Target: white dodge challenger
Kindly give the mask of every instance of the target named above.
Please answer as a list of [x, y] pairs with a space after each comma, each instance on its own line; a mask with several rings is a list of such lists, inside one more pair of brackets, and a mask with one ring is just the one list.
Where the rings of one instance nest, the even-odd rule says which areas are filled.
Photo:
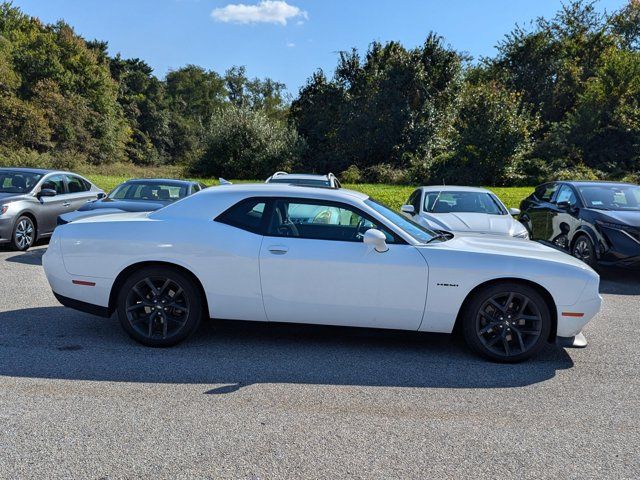
[[459, 329], [472, 350], [494, 361], [515, 362], [531, 357], [549, 341], [568, 346], [585, 346], [582, 328], [600, 310], [599, 277], [589, 266], [563, 253], [527, 240], [472, 234], [437, 234], [417, 224], [363, 194], [353, 191], [282, 185], [231, 185], [208, 189], [152, 213], [121, 213], [79, 220], [56, 229], [42, 262], [54, 294], [64, 306], [108, 317], [115, 311], [125, 331], [144, 345], [162, 347], [177, 344], [195, 331], [204, 315], [211, 318], [366, 327], [449, 333]]

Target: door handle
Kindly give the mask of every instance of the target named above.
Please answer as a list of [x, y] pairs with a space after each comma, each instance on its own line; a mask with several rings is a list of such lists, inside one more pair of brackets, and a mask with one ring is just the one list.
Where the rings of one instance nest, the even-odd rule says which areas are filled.
[[287, 253], [288, 251], [288, 247], [281, 245], [276, 245], [268, 247], [268, 249], [272, 254], [277, 255], [283, 255]]
[[62, 204], [64, 205], [62, 206], [67, 207], [71, 205], [71, 202], [66, 202]]

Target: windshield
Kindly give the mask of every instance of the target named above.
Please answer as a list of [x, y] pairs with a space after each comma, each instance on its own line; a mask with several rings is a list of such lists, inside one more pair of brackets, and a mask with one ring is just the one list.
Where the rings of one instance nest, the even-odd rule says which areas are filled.
[[41, 178], [43, 175], [34, 173], [15, 171], [0, 171], [0, 193], [12, 193], [21, 194], [30, 192]]
[[397, 213], [388, 207], [370, 198], [364, 202], [379, 213], [392, 223], [410, 235], [416, 240], [421, 243], [427, 243], [439, 234], [424, 227]]
[[634, 185], [578, 185], [578, 189], [585, 202], [585, 207], [604, 210], [640, 211], [640, 186]]
[[486, 192], [446, 191], [440, 191], [438, 192], [426, 192], [424, 202], [424, 211], [431, 213], [479, 213], [495, 215], [506, 215], [507, 211], [499, 201], [493, 194]]
[[270, 180], [269, 183], [280, 183], [293, 185], [320, 186], [330, 187], [331, 185], [328, 180], [302, 179], [301, 178], [295, 179], [287, 179], [285, 175], [284, 177], [275, 178]]
[[172, 202], [178, 200], [187, 196], [188, 188], [186, 185], [176, 185], [172, 183], [153, 182], [145, 183], [125, 183], [120, 185], [110, 192], [107, 198], [111, 200], [144, 201], [157, 201]]

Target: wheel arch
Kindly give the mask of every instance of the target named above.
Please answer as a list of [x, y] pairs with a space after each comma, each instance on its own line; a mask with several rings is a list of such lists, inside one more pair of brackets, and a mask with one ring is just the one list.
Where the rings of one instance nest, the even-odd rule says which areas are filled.
[[551, 326], [548, 341], [554, 343], [557, 331], [557, 319], [558, 315], [556, 305], [550, 292], [543, 286], [535, 282], [521, 278], [511, 277], [504, 277], [487, 281], [480, 284], [473, 288], [466, 296], [460, 308], [454, 325], [453, 332], [457, 334], [461, 332], [462, 322], [462, 318], [466, 311], [474, 295], [482, 289], [490, 286], [505, 283], [515, 283], [528, 286], [536, 290], [543, 298], [549, 310], [551, 319]]
[[19, 218], [25, 216], [29, 218], [33, 222], [35, 229], [36, 237], [35, 235], [34, 242], [34, 244], [37, 239], [38, 241], [39, 233], [38, 220], [36, 214], [34, 213], [30, 210], [25, 210], [14, 216], [16, 219], [14, 226], [15, 227]]
[[591, 227], [581, 226], [573, 235], [571, 239], [569, 247], [569, 251], [572, 252], [574, 246], [578, 239], [582, 236], [587, 236], [592, 243], [597, 257], [598, 259], [600, 256], [600, 250], [599, 246], [600, 240], [599, 235]]
[[111, 315], [116, 309], [116, 304], [119, 290], [130, 274], [136, 270], [141, 268], [158, 266], [170, 268], [178, 271], [186, 275], [192, 280], [199, 290], [202, 300], [203, 313], [208, 319], [209, 313], [208, 300], [203, 286], [200, 280], [192, 271], [185, 267], [175, 263], [164, 261], [142, 261], [130, 265], [123, 269], [117, 276], [111, 288], [109, 298], [108, 311]]

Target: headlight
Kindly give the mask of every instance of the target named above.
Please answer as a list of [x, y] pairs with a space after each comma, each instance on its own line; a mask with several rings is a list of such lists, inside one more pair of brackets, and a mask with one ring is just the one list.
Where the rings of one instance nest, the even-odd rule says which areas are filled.
[[6, 213], [9, 207], [9, 205], [2, 205], [0, 208], [0, 215], [2, 215]]
[[635, 241], [640, 243], [640, 229], [627, 225], [620, 224], [600, 221], [595, 222], [601, 227], [602, 227], [619, 231], [635, 240]]
[[528, 231], [525, 230], [525, 231], [517, 233], [513, 235], [516, 238], [529, 239], [529, 236]]
[[607, 228], [609, 228], [619, 230], [627, 230], [633, 228], [626, 225], [608, 222], [598, 221], [596, 223], [601, 226]]

